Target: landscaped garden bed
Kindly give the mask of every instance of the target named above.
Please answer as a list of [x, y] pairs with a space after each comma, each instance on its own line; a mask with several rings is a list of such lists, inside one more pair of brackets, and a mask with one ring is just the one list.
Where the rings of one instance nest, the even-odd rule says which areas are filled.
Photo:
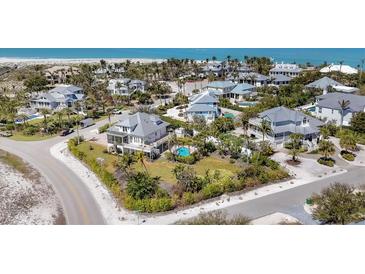
[[73, 138], [68, 145], [72, 154], [85, 163], [100, 179], [126, 209], [150, 213], [167, 211], [177, 208], [193, 204], [228, 193], [250, 189], [257, 186], [284, 179], [288, 177], [287, 172], [282, 169], [278, 163], [258, 153], [254, 155], [248, 164], [238, 158], [232, 161], [229, 156], [221, 156], [216, 152], [200, 158], [193, 164], [183, 164], [174, 160], [168, 160], [164, 156], [152, 162], [145, 160], [141, 154], [131, 155], [116, 155], [108, 154], [105, 147], [91, 142], [81, 142], [79, 146]]
[[348, 161], [354, 161], [356, 156], [354, 153], [344, 150], [343, 149], [340, 153], [341, 157]]

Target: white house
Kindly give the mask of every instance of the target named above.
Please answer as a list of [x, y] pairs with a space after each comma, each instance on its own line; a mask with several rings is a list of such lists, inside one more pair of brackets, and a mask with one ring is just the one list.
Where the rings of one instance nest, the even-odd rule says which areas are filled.
[[269, 74], [270, 76], [283, 75], [291, 77], [295, 77], [299, 75], [302, 71], [302, 69], [296, 64], [286, 64], [282, 63], [280, 64], [276, 63], [274, 67], [269, 72]]
[[189, 98], [190, 103], [186, 111], [186, 117], [188, 121], [193, 121], [195, 116], [199, 116], [204, 118], [208, 123], [214, 121], [220, 114], [220, 110], [218, 106], [218, 100], [216, 96], [211, 92], [207, 91], [204, 92], [199, 94], [193, 95], [193, 96]]
[[109, 83], [107, 89], [111, 94], [112, 95], [129, 96], [135, 92], [136, 91], [140, 91], [144, 92], [145, 86], [145, 82], [140, 80], [133, 80], [126, 78], [121, 78], [119, 79], [113, 79], [109, 80]]
[[[315, 111], [315, 115], [319, 118], [326, 120], [326, 122], [332, 122], [337, 125], [341, 125], [342, 114], [343, 116], [343, 120], [342, 125], [346, 126], [350, 125], [350, 122], [354, 112], [365, 112], [365, 96], [362, 96], [336, 92], [328, 93], [324, 95], [318, 96], [316, 99]], [[342, 101], [348, 102], [348, 106], [343, 111], [340, 105]]]
[[138, 151], [142, 151], [147, 154], [150, 158], [154, 158], [167, 149], [168, 133], [167, 128], [170, 124], [164, 121], [159, 116], [141, 112], [137, 112], [137, 113], [123, 117], [121, 120], [108, 129], [107, 134], [108, 150], [113, 149], [122, 153], [132, 153]]
[[337, 91], [347, 93], [353, 93], [359, 90], [357, 89], [359, 88], [352, 87], [348, 87], [326, 76], [306, 85], [305, 87], [308, 88], [314, 88], [323, 90], [323, 94], [326, 94], [328, 91], [329, 86]]
[[320, 71], [322, 73], [327, 73], [335, 71], [344, 73], [345, 74], [357, 74], [358, 72], [358, 70], [350, 66], [346, 65], [336, 65], [332, 64], [322, 68]]

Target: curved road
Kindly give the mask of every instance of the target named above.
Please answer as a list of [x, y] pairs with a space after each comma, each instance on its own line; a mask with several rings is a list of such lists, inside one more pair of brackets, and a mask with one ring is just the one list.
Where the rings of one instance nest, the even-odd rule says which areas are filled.
[[[76, 225], [85, 224], [106, 224], [102, 215], [98, 204], [90, 192], [79, 177], [71, 170], [60, 161], [53, 157], [50, 153], [50, 148], [54, 145], [75, 136], [75, 132], [67, 137], [55, 137], [47, 140], [39, 141], [16, 141], [5, 138], [0, 138], [0, 148], [16, 155], [22, 158], [37, 169], [47, 180], [53, 187], [60, 200], [63, 207], [67, 224], [72, 224]], [[80, 130], [80, 135], [86, 135], [92, 130], [106, 123], [108, 120], [103, 120], [88, 128]], [[118, 119], [116, 115], [113, 120]]]

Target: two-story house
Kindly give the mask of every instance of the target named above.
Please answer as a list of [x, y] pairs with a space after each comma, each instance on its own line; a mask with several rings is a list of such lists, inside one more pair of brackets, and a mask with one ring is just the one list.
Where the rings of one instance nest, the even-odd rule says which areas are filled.
[[168, 129], [169, 123], [162, 120], [159, 116], [142, 112], [138, 112], [134, 114], [125, 116], [118, 122], [108, 129], [107, 133], [108, 151], [112, 150], [124, 153], [132, 153], [138, 151], [142, 151], [152, 159], [158, 157], [161, 153], [167, 149], [168, 135]]
[[[356, 95], [336, 92], [331, 92], [317, 97], [316, 96], [315, 113], [316, 117], [326, 120], [326, 122], [332, 122], [337, 125], [341, 125], [341, 121], [343, 126], [349, 126], [351, 121], [353, 114], [357, 112], [365, 112], [365, 96]], [[346, 102], [346, 106], [343, 110], [341, 106], [342, 102]]]
[[280, 64], [276, 63], [274, 67], [271, 70], [270, 68], [269, 75], [271, 76], [275, 76], [280, 74], [283, 75], [291, 77], [295, 77], [299, 75], [302, 71], [302, 69], [296, 64], [286, 64], [282, 63]]
[[220, 110], [218, 106], [218, 100], [216, 96], [212, 93], [208, 91], [199, 94], [193, 95], [193, 96], [189, 98], [189, 105], [186, 111], [186, 117], [188, 121], [193, 121], [195, 116], [199, 116], [204, 118], [208, 123], [213, 121], [221, 114]]
[[315, 139], [319, 137], [320, 133], [320, 128], [324, 123], [317, 119], [310, 116], [306, 115], [299, 111], [292, 110], [282, 106], [273, 108], [260, 113], [257, 118], [253, 118], [249, 120], [250, 126], [250, 133], [257, 137], [262, 137], [262, 133], [260, 129], [261, 124], [263, 120], [267, 120], [269, 124], [271, 129], [266, 138], [273, 143], [279, 144], [289, 140], [289, 136], [294, 133], [298, 133], [303, 135], [303, 139], [311, 142]]
[[256, 87], [250, 84], [244, 83], [235, 83], [231, 81], [215, 81], [206, 85], [202, 90], [204, 91], [208, 91], [218, 97], [222, 96], [220, 97], [231, 99], [235, 101], [243, 101], [244, 99], [253, 95], [255, 95], [256, 91]]
[[139, 91], [144, 92], [145, 86], [145, 82], [140, 80], [133, 80], [126, 78], [121, 78], [119, 79], [113, 79], [109, 80], [108, 86], [107, 89], [110, 93], [112, 95], [129, 96], [133, 94], [134, 92]]
[[201, 69], [202, 74], [205, 76], [212, 74], [218, 77], [221, 77], [224, 73], [228, 73], [230, 70], [231, 69], [228, 63], [226, 62], [215, 61], [211, 61], [211, 62], [206, 63]]
[[30, 100], [30, 107], [34, 109], [38, 110], [42, 108], [46, 108], [52, 110], [57, 110], [73, 106], [75, 102], [82, 100], [84, 98], [83, 89], [79, 87], [71, 85], [60, 85], [44, 93], [40, 93]]

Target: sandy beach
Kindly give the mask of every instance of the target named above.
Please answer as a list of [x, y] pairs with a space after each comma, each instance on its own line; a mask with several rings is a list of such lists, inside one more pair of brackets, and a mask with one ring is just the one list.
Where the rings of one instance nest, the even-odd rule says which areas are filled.
[[16, 65], [21, 66], [42, 64], [47, 65], [64, 64], [62, 65], [79, 64], [89, 64], [100, 63], [101, 59], [105, 60], [108, 63], [120, 63], [125, 62], [128, 60], [134, 63], [149, 63], [156, 62], [160, 63], [166, 60], [164, 59], [158, 59], [126, 58], [80, 58], [76, 59], [56, 58], [16, 58], [0, 57], [0, 65]]

